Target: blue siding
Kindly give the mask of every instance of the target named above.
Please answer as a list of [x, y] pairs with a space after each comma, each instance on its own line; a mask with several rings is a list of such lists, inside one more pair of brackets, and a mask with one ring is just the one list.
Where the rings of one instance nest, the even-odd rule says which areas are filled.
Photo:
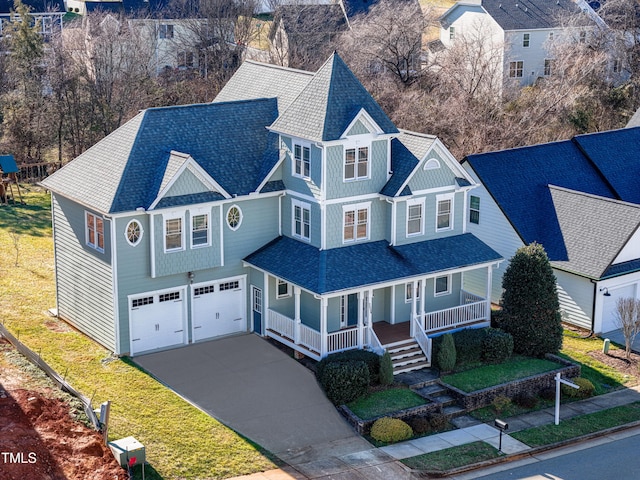
[[[421, 163], [409, 181], [408, 184], [412, 192], [416, 192], [429, 189], [456, 185], [455, 184], [456, 173], [451, 170], [445, 161], [443, 156], [434, 149], [429, 154], [426, 160]], [[440, 167], [436, 169], [429, 169], [425, 170], [424, 167], [431, 159], [439, 161]]]
[[310, 209], [310, 241], [309, 243], [317, 248], [321, 248], [321, 234], [322, 230], [321, 219], [321, 208], [319, 204], [287, 194], [282, 200], [282, 234], [289, 237], [299, 239], [293, 235], [293, 201], [299, 201], [308, 204]]
[[388, 223], [387, 216], [389, 213], [388, 204], [378, 198], [371, 198], [371, 199], [355, 203], [331, 204], [326, 206], [326, 248], [328, 249], [350, 245], [362, 242], [355, 242], [343, 243], [343, 225], [344, 221], [343, 206], [365, 203], [370, 203], [369, 220], [369, 241], [376, 241], [388, 239]]
[[287, 137], [281, 137], [281, 143], [285, 150], [285, 159], [282, 165], [282, 179], [288, 189], [302, 194], [319, 198], [322, 178], [322, 150], [312, 144], [308, 145], [303, 142], [302, 143], [310, 147], [310, 179], [304, 179], [293, 175], [294, 169], [293, 154], [293, 150], [294, 139]]
[[164, 196], [168, 197], [193, 194], [207, 192], [210, 190], [191, 172], [187, 168], [172, 185]]

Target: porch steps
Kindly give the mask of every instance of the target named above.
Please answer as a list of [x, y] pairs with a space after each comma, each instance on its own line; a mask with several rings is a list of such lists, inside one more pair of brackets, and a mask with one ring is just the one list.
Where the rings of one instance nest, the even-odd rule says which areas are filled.
[[414, 339], [410, 339], [385, 345], [384, 347], [389, 353], [392, 359], [394, 375], [420, 369], [429, 367], [430, 364], [423, 351]]
[[419, 388], [413, 387], [411, 389], [424, 398], [440, 405], [441, 411], [442, 413], [451, 419], [468, 413], [465, 409], [459, 405], [457, 400], [452, 396], [451, 396], [448, 388], [441, 384], [437, 380], [418, 387]]

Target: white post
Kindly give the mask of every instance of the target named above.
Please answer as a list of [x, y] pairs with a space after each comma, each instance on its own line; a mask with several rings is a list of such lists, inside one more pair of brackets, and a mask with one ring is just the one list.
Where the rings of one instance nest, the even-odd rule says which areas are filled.
[[327, 312], [328, 302], [327, 298], [323, 296], [320, 300], [320, 306], [321, 310], [320, 314], [321, 346], [321, 350], [320, 355], [323, 359], [327, 354], [328, 347], [327, 346], [328, 335], [327, 328]]
[[263, 330], [266, 332], [270, 325], [269, 324], [270, 317], [269, 312], [269, 278], [268, 274], [264, 271], [263, 278], [263, 313], [264, 317], [263, 326]]
[[301, 322], [300, 313], [300, 300], [301, 290], [298, 286], [294, 286], [294, 298], [295, 310], [294, 319], [295, 323], [294, 336], [294, 342], [296, 345], [300, 343], [300, 326]]
[[555, 425], [559, 425], [560, 403], [560, 394], [561, 390], [560, 383], [565, 384], [573, 388], [577, 389], [581, 388], [577, 384], [561, 378], [561, 374], [562, 373], [558, 372], [555, 377], [556, 385], [556, 391], [555, 414]]
[[420, 323], [423, 327], [423, 329], [425, 328], [424, 321], [425, 316], [426, 312], [426, 288], [427, 280], [428, 279], [424, 278], [421, 281], [421, 304], [420, 319]]
[[414, 325], [415, 323], [415, 319], [417, 315], [417, 295], [418, 291], [417, 287], [418, 283], [416, 279], [411, 283], [412, 295], [411, 315], [410, 322], [410, 336], [413, 337], [415, 336], [415, 329]]
[[493, 266], [489, 265], [487, 268], [487, 275], [486, 298], [486, 309], [487, 320], [491, 320], [491, 302], [492, 280], [492, 274]]
[[358, 292], [358, 318], [357, 331], [358, 329], [357, 338], [357, 342], [358, 348], [362, 349], [364, 346], [363, 336], [364, 314], [365, 297], [366, 293], [365, 291], [360, 291], [362, 292]]

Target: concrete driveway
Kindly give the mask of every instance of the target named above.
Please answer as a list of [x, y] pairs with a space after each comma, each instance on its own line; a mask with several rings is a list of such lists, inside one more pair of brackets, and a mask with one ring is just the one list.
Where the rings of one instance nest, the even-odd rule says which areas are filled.
[[196, 344], [181, 348], [135, 357], [134, 361], [157, 379], [217, 419], [285, 460], [292, 460], [298, 456], [307, 456], [313, 450], [317, 459], [324, 450], [329, 456], [333, 446], [343, 454], [368, 450], [373, 448], [352, 430], [321, 391], [312, 372], [263, 339], [253, 334], [247, 334]]

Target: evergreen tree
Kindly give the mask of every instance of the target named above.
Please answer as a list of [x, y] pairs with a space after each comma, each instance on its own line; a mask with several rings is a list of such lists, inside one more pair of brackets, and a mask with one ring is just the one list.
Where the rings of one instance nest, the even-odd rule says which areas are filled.
[[563, 332], [556, 285], [556, 279], [545, 251], [541, 245], [534, 242], [517, 250], [505, 272], [502, 285], [503, 289], [502, 306], [503, 312], [499, 326], [513, 336], [515, 352], [532, 356], [541, 357], [548, 353], [556, 353], [561, 349]]

